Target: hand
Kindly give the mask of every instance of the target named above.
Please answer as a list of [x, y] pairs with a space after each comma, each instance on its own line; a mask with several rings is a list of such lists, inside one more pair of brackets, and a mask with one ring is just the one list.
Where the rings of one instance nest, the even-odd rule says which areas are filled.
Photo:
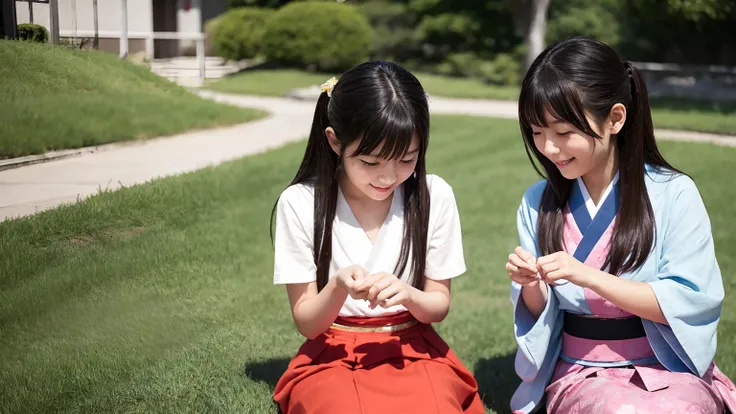
[[370, 308], [373, 309], [378, 306], [383, 308], [387, 308], [398, 305], [405, 305], [412, 302], [412, 296], [413, 288], [390, 273], [381, 272], [376, 274], [371, 275], [362, 282], [361, 289], [367, 289], [367, 294], [366, 298], [370, 303]]
[[537, 260], [537, 266], [544, 282], [551, 284], [558, 280], [564, 279], [580, 287], [586, 287], [589, 283], [589, 273], [585, 265], [566, 252], [562, 251], [542, 257]]
[[348, 293], [352, 298], [357, 300], [366, 299], [368, 291], [361, 285], [367, 277], [367, 271], [362, 267], [358, 265], [353, 265], [339, 270], [335, 275], [336, 283]]
[[541, 278], [537, 266], [537, 259], [530, 253], [518, 246], [513, 253], [509, 255], [509, 259], [506, 266], [511, 280], [523, 286], [536, 286], [539, 282]]

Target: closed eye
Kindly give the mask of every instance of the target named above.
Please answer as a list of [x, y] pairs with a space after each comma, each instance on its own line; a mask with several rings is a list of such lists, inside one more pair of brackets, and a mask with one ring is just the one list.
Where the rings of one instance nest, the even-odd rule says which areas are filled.
[[557, 134], [561, 136], [565, 136], [570, 134], [574, 131], [565, 131], [567, 132], [557, 133]]
[[362, 160], [360, 161], [365, 165], [369, 167], [373, 167], [378, 165], [380, 163], [376, 162], [373, 163]]
[[405, 160], [401, 160], [401, 163], [408, 164], [410, 164], [414, 162], [415, 158], [411, 158], [413, 159]]

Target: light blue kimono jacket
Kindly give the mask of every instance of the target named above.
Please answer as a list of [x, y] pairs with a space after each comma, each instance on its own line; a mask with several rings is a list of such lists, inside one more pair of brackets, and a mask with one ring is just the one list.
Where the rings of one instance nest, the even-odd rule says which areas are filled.
[[[645, 331], [656, 358], [667, 369], [674, 372], [690, 372], [702, 377], [713, 360], [716, 349], [716, 336], [724, 295], [721, 273], [715, 255], [710, 223], [703, 201], [693, 181], [687, 176], [657, 170], [647, 165], [646, 185], [654, 213], [656, 225], [655, 240], [652, 253], [640, 268], [620, 277], [650, 283], [669, 326], [643, 319]], [[563, 312], [568, 311], [580, 314], [593, 314], [586, 301], [583, 288], [570, 283], [547, 287], [549, 299], [542, 314], [535, 321], [520, 298], [521, 286], [512, 282], [511, 299], [513, 304], [515, 337], [518, 345], [515, 361], [515, 369], [522, 381], [511, 400], [511, 409], [526, 413], [537, 409], [559, 359], [562, 345]], [[521, 247], [538, 257], [537, 228], [538, 209], [546, 183], [543, 179], [530, 187], [526, 192], [518, 210], [517, 221]]]

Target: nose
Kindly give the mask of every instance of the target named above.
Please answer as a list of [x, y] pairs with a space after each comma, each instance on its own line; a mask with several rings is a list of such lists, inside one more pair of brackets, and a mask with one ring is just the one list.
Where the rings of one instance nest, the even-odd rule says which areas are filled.
[[397, 178], [395, 167], [393, 163], [385, 163], [387, 164], [385, 168], [383, 168], [379, 175], [378, 179], [381, 185], [387, 187], [391, 186], [396, 182]]
[[544, 154], [549, 156], [553, 155], [557, 155], [560, 151], [561, 150], [557, 147], [553, 141], [549, 139], [545, 139], [543, 150]]

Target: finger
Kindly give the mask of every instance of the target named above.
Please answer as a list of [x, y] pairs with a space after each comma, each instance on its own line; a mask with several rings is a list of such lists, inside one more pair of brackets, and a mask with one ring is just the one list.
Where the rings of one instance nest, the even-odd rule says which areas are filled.
[[357, 282], [362, 282], [367, 276], [367, 272], [360, 266], [356, 266], [352, 271], [352, 279], [356, 281]]
[[525, 250], [521, 247], [517, 247], [515, 250], [516, 255], [520, 257], [523, 261], [530, 264], [535, 263], [536, 263], [537, 260], [532, 254]]
[[371, 306], [374, 308], [380, 303], [396, 294], [397, 292], [401, 291], [401, 286], [398, 282], [394, 284], [392, 284], [375, 295], [371, 301]]
[[387, 299], [392, 297], [402, 290], [402, 286], [398, 283], [394, 283], [384, 289], [377, 294], [372, 302], [372, 304], [374, 307]]
[[346, 290], [349, 292], [354, 289], [356, 282], [354, 281], [350, 278], [344, 278], [343, 281], [345, 285]]
[[371, 275], [367, 281], [360, 289], [366, 294], [366, 300], [372, 301], [375, 297], [382, 289], [382, 288], [378, 286], [385, 279], [385, 275]]
[[538, 268], [540, 268], [544, 265], [550, 263], [554, 261], [554, 259], [552, 256], [548, 255], [547, 256], [543, 256], [537, 259], [536, 264]]
[[543, 264], [552, 262], [556, 261], [560, 259], [561, 255], [566, 254], [567, 253], [561, 252], [557, 252], [538, 258], [537, 261], [537, 266], [539, 266]]
[[521, 275], [515, 274], [510, 274], [510, 279], [520, 285], [527, 285], [531, 283], [536, 282], [540, 280], [540, 278]]
[[525, 261], [519, 256], [516, 254], [511, 254], [509, 257], [509, 262], [513, 264], [519, 268], [522, 268], [534, 273], [538, 272], [537, 271], [537, 267], [536, 263], [531, 264]]
[[368, 295], [371, 299], [376, 297], [379, 293], [388, 287], [398, 279], [392, 276], [390, 277], [386, 276], [381, 279], [376, 281], [373, 285], [369, 290]]
[[364, 300], [366, 297], [366, 293], [362, 291], [356, 290], [353, 285], [353, 287], [352, 288], [348, 288], [348, 294], [349, 294], [351, 298], [358, 300]]
[[569, 276], [566, 271], [562, 270], [555, 270], [545, 275], [545, 281], [549, 283], [553, 282], [558, 280], [565, 279]]
[[353, 299], [360, 299], [364, 294], [356, 289], [358, 282], [357, 282], [352, 279], [348, 277], [344, 278], [343, 277], [343, 282], [348, 293]]
[[541, 277], [538, 272], [532, 272], [526, 269], [520, 269], [513, 265], [507, 262], [506, 268], [508, 272], [510, 277], [515, 278], [513, 277], [531, 278], [537, 280], [539, 280]]
[[380, 303], [380, 306], [385, 309], [389, 308], [396, 305], [403, 303], [409, 295], [405, 291], [401, 290], [395, 295], [387, 299]]
[[546, 273], [556, 270], [559, 268], [559, 263], [555, 262], [550, 262], [552, 263], [547, 263], [541, 266], [540, 267], [540, 271]]
[[560, 266], [558, 262], [553, 262], [542, 265], [539, 270], [544, 274], [557, 270], [561, 267]]
[[382, 273], [377, 273], [370, 275], [366, 275], [363, 279], [361, 283], [356, 286], [356, 289], [361, 290], [368, 290], [376, 281], [381, 279], [382, 278], [384, 274]]
[[539, 268], [547, 264], [555, 262], [558, 260], [558, 256], [556, 253], [548, 255], [539, 258], [536, 263], [538, 268]]

